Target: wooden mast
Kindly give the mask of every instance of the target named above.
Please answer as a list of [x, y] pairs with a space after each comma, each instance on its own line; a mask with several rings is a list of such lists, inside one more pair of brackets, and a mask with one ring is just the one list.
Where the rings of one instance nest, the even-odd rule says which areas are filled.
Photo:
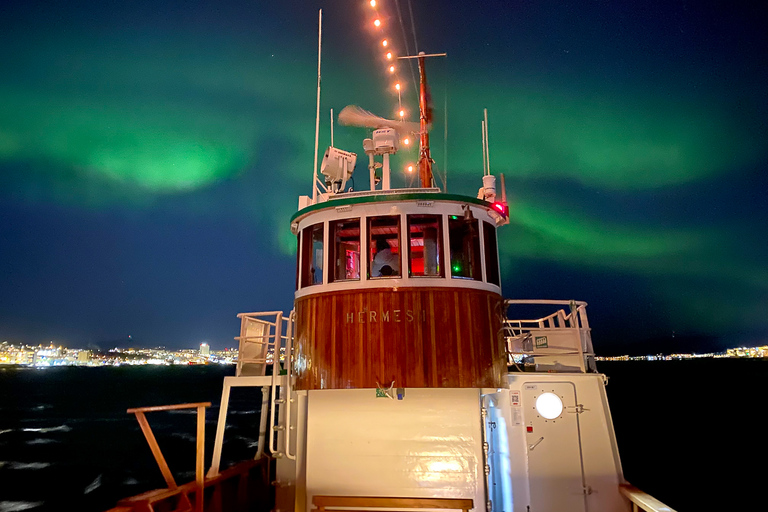
[[432, 187], [433, 182], [432, 167], [432, 161], [429, 146], [429, 126], [432, 121], [432, 112], [428, 96], [428, 89], [425, 68], [425, 56], [424, 52], [420, 52], [418, 58], [418, 62], [420, 77], [420, 93], [419, 97], [420, 119], [420, 150], [418, 163], [420, 182], [422, 188]]

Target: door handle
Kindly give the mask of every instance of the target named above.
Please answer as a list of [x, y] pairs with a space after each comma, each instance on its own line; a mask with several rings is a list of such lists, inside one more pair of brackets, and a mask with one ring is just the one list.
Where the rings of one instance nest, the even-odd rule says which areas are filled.
[[540, 437], [536, 442], [528, 446], [529, 450], [529, 451], [533, 451], [544, 439], [544, 437]]

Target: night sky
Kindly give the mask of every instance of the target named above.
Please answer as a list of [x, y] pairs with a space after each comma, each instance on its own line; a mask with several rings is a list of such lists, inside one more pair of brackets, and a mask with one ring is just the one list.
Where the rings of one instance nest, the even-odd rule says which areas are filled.
[[[476, 194], [482, 173], [480, 121], [485, 107], [489, 113], [491, 170], [506, 175], [512, 222], [499, 233], [505, 297], [587, 300], [597, 354], [702, 351], [768, 343], [768, 30], [768, 17], [760, 2], [660, 1], [378, 1], [383, 27], [376, 32], [368, 1], [90, 1], [44, 2], [7, 0], [0, 5], [0, 341], [62, 344], [69, 347], [156, 346], [191, 348], [208, 341], [215, 350], [234, 345], [239, 330], [238, 311], [291, 310], [295, 278], [295, 242], [288, 223], [301, 194], [310, 194], [313, 163], [318, 8], [323, 7], [323, 80], [320, 152], [330, 143], [329, 112], [353, 103], [384, 117], [395, 117], [397, 94], [385, 69], [381, 38], [387, 36], [394, 51], [447, 52], [448, 57], [427, 62], [435, 112], [433, 155], [451, 193]], [[335, 146], [358, 153], [356, 189], [369, 187], [362, 144], [366, 130], [335, 125]], [[410, 68], [400, 67], [403, 105], [415, 120], [414, 80]], [[396, 168], [417, 157], [413, 150], [397, 155]], [[403, 187], [410, 179], [398, 170], [392, 184]]]

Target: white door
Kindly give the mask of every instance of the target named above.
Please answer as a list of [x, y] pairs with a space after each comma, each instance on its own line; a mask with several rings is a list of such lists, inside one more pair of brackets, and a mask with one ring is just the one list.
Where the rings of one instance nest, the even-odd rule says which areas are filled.
[[586, 501], [584, 491], [584, 479], [575, 387], [571, 382], [529, 382], [524, 385], [522, 394], [529, 475], [530, 497], [530, 512], [586, 512]]

